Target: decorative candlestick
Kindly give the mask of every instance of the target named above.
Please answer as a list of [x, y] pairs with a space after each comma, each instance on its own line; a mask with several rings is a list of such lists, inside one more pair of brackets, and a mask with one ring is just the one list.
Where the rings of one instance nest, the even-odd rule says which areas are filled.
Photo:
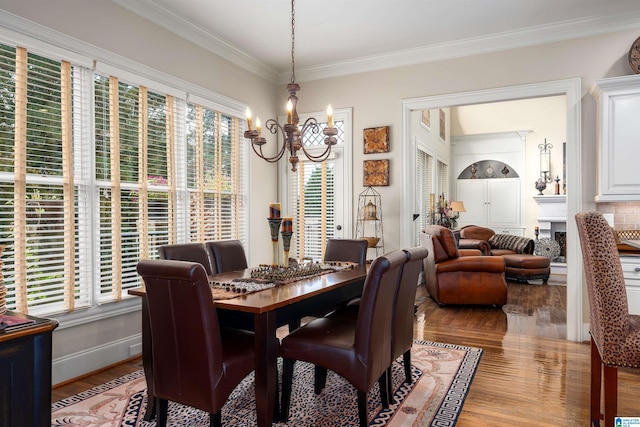
[[290, 246], [291, 240], [293, 233], [292, 231], [284, 231], [284, 230], [281, 232], [283, 241], [284, 264], [284, 268], [289, 268], [289, 256]]
[[278, 257], [278, 249], [279, 231], [282, 220], [282, 218], [268, 218], [271, 236], [272, 246], [272, 266], [279, 266]]
[[284, 217], [282, 224], [282, 232], [281, 232], [283, 240], [284, 263], [284, 267], [287, 268], [289, 267], [289, 254], [291, 237], [293, 233], [292, 229], [293, 223], [293, 218], [289, 217]]
[[537, 226], [535, 226], [534, 229], [535, 240], [538, 240], [539, 232], [539, 227]]

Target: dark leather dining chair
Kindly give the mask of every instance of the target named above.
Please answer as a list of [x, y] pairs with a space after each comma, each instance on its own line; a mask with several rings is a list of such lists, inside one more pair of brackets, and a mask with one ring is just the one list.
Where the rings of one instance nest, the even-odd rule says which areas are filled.
[[[422, 246], [402, 250], [406, 253], [407, 260], [402, 269], [402, 271], [394, 299], [393, 310], [393, 319], [391, 347], [392, 351], [391, 360], [395, 361], [398, 357], [403, 356], [403, 362], [405, 374], [405, 380], [408, 384], [412, 382], [411, 368], [411, 350], [413, 342], [414, 307], [419, 277], [421, 271], [423, 267], [423, 261], [428, 255], [428, 251], [426, 247]], [[389, 398], [393, 402], [391, 369], [390, 366], [388, 372]]]
[[339, 261], [354, 262], [360, 265], [364, 265], [366, 261], [366, 257], [368, 246], [368, 241], [361, 239], [328, 239], [326, 244], [324, 258], [324, 262], [333, 261]]
[[[423, 260], [428, 256], [428, 250], [423, 245], [408, 249], [403, 249], [406, 256], [406, 262], [402, 268], [401, 276], [398, 282], [393, 301], [392, 333], [391, 338], [391, 362], [395, 361], [398, 357], [403, 356], [403, 362], [406, 382], [412, 383], [411, 366], [411, 350], [413, 342], [414, 305], [420, 273], [423, 267]], [[356, 322], [360, 304], [352, 304], [339, 309], [329, 315], [344, 322]], [[323, 389], [326, 377], [326, 370], [316, 368], [316, 389]], [[390, 402], [393, 402], [391, 368], [391, 364], [388, 369], [388, 393]]]
[[203, 243], [183, 243], [179, 244], [163, 245], [158, 248], [158, 252], [160, 259], [184, 261], [197, 262], [203, 265], [208, 275], [217, 273], [212, 263], [211, 259], [207, 250]]
[[209, 412], [211, 426], [221, 426], [221, 410], [233, 390], [254, 368], [254, 336], [252, 332], [235, 329], [220, 328], [206, 272], [200, 263], [169, 260], [145, 260], [138, 263], [137, 268], [145, 283], [151, 332], [153, 365], [153, 382], [158, 411], [157, 426], [164, 427], [167, 421], [168, 400]]
[[[590, 322], [589, 329], [591, 337], [590, 413], [591, 425], [600, 426], [600, 420], [604, 419], [605, 427], [613, 427], [617, 411], [617, 367], [640, 368], [640, 316], [629, 314], [625, 282], [613, 230], [601, 213], [595, 212], [582, 212], [575, 215], [580, 242], [586, 279], [590, 311]], [[601, 412], [601, 394], [604, 388], [604, 412]]]
[[224, 240], [220, 241], [210, 241], [205, 243], [215, 267], [218, 273], [223, 273], [231, 271], [243, 270], [247, 268], [247, 261], [245, 252], [241, 242], [238, 240]]
[[313, 320], [284, 337], [281, 343], [281, 355], [283, 359], [283, 380], [281, 414], [284, 421], [288, 419], [293, 379], [294, 364], [296, 360], [306, 361], [339, 374], [352, 384], [357, 390], [360, 426], [368, 426], [367, 393], [377, 381], [380, 385], [382, 405], [388, 408], [387, 381], [387, 368], [391, 362], [391, 333], [393, 305], [388, 302], [393, 300], [395, 291], [406, 256], [403, 251], [399, 250], [376, 258], [371, 265], [366, 277], [361, 301], [356, 322], [344, 322], [340, 319], [329, 316]]

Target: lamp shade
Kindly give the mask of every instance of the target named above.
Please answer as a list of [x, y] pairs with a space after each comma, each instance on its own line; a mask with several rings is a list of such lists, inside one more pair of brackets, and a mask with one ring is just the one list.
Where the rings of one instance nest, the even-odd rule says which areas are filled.
[[462, 201], [451, 201], [450, 206], [449, 206], [452, 211], [457, 212], [466, 212], [466, 210]]

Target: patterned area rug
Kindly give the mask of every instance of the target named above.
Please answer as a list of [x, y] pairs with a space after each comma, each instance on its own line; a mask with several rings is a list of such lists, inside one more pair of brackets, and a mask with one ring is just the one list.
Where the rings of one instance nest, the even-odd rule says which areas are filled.
[[[407, 426], [454, 426], [462, 407], [482, 355], [482, 349], [431, 342], [415, 341], [412, 350], [413, 384], [405, 383], [401, 357], [392, 366], [395, 404], [386, 409], [381, 407], [377, 383], [369, 394], [370, 425], [394, 427]], [[144, 375], [139, 371], [52, 404], [52, 426], [61, 427], [83, 426], [120, 427], [131, 426], [150, 427], [155, 426], [155, 421], [147, 422], [143, 420], [146, 398]], [[298, 427], [309, 426], [358, 426], [357, 399], [355, 390], [347, 381], [329, 370], [326, 387], [319, 396], [313, 393], [313, 365], [298, 361], [295, 366], [290, 416], [287, 424], [273, 423], [277, 427], [292, 426]], [[255, 405], [252, 373], [235, 390], [222, 411], [222, 422], [224, 426], [255, 426]], [[199, 410], [170, 402], [168, 426], [197, 427], [210, 425], [208, 414]]]

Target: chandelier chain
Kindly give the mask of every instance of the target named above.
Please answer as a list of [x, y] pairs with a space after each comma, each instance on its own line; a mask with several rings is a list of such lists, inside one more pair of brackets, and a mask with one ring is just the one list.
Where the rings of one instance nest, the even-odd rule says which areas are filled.
[[295, 0], [292, 0], [291, 3], [291, 83], [295, 83], [295, 10], [294, 8]]

